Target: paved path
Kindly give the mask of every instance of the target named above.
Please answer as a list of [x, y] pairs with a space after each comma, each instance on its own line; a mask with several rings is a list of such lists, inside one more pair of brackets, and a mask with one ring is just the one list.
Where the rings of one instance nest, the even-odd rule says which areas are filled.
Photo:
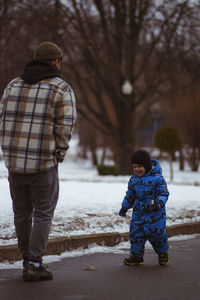
[[[21, 270], [0, 270], [0, 299], [5, 300], [52, 300], [84, 299], [93, 300], [176, 300], [200, 300], [200, 237], [197, 238], [178, 242], [170, 242], [170, 256], [171, 264], [168, 266], [160, 267], [157, 262], [157, 257], [151, 249], [147, 249], [145, 255], [145, 265], [134, 267], [125, 266], [122, 262], [124, 255], [120, 254], [96, 254], [79, 257], [68, 258], [56, 263], [52, 263], [49, 267], [54, 272], [54, 280], [47, 282], [23, 282], [21, 278]], [[98, 270], [90, 271], [84, 270], [85, 266], [95, 265]]]

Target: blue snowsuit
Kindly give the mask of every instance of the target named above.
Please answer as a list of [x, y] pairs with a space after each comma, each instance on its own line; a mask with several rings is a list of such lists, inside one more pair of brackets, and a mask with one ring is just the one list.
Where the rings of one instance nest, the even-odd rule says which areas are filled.
[[[162, 170], [157, 160], [153, 159], [152, 162], [152, 170], [140, 177], [135, 173], [130, 179], [128, 185], [128, 189], [122, 203], [122, 207], [127, 208], [125, 209], [133, 208], [132, 219], [130, 225], [130, 244], [131, 242], [130, 252], [138, 257], [143, 257], [144, 253], [144, 246], [146, 241], [149, 240], [157, 254], [167, 252], [168, 248], [168, 244], [166, 230], [166, 214], [165, 205], [168, 198], [169, 194], [166, 183], [162, 175]], [[153, 211], [150, 205], [151, 200], [157, 200], [161, 208], [156, 211]]]

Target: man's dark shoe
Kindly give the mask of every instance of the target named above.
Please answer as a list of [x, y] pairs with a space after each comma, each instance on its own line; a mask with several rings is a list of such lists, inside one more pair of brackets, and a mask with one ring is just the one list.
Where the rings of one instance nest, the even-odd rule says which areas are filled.
[[48, 280], [52, 280], [53, 278], [53, 274], [51, 272], [47, 271], [45, 266], [44, 266], [41, 262], [39, 267], [36, 267], [32, 264], [28, 264], [28, 265], [24, 267], [23, 272], [23, 279], [26, 281], [33, 281]]
[[24, 259], [23, 262], [23, 276], [24, 278], [24, 274], [25, 274], [29, 263], [28, 260]]
[[125, 258], [124, 260], [124, 264], [132, 266], [139, 265], [143, 265], [144, 263], [143, 257], [137, 257], [133, 254], [131, 254], [129, 258]]
[[170, 261], [169, 262], [169, 257], [167, 251], [166, 253], [162, 253], [158, 254], [158, 257], [159, 263], [161, 266], [164, 265], [168, 265]]

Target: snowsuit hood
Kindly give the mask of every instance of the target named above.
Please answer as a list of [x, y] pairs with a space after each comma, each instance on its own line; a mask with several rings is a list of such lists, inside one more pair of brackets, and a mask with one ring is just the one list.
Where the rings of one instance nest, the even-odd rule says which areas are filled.
[[156, 159], [152, 159], [152, 169], [149, 173], [153, 175], [158, 174], [162, 175], [162, 169], [159, 163]]
[[44, 60], [39, 60], [33, 59], [33, 60], [26, 64], [22, 73], [20, 77], [27, 83], [30, 84], [34, 84], [42, 80], [56, 77], [60, 77], [60, 73], [56, 66], [49, 62]]

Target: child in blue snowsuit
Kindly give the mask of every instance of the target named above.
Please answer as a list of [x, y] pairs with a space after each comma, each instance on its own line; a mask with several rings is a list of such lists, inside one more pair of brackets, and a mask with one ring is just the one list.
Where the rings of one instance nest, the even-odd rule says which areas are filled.
[[130, 257], [125, 259], [124, 262], [127, 265], [140, 265], [144, 264], [143, 258], [145, 242], [148, 240], [151, 244], [158, 255], [159, 265], [165, 265], [169, 263], [168, 254], [168, 241], [166, 231], [166, 214], [165, 205], [169, 195], [166, 183], [162, 175], [162, 170], [157, 160], [153, 159], [151, 160], [150, 155], [144, 150], [138, 150], [133, 155], [131, 160], [133, 167], [134, 174], [130, 179], [128, 185], [128, 189], [122, 203], [122, 207], [119, 212], [120, 216], [125, 217], [128, 209], [133, 208], [132, 219], [130, 225], [130, 241], [131, 245], [130, 250]]

